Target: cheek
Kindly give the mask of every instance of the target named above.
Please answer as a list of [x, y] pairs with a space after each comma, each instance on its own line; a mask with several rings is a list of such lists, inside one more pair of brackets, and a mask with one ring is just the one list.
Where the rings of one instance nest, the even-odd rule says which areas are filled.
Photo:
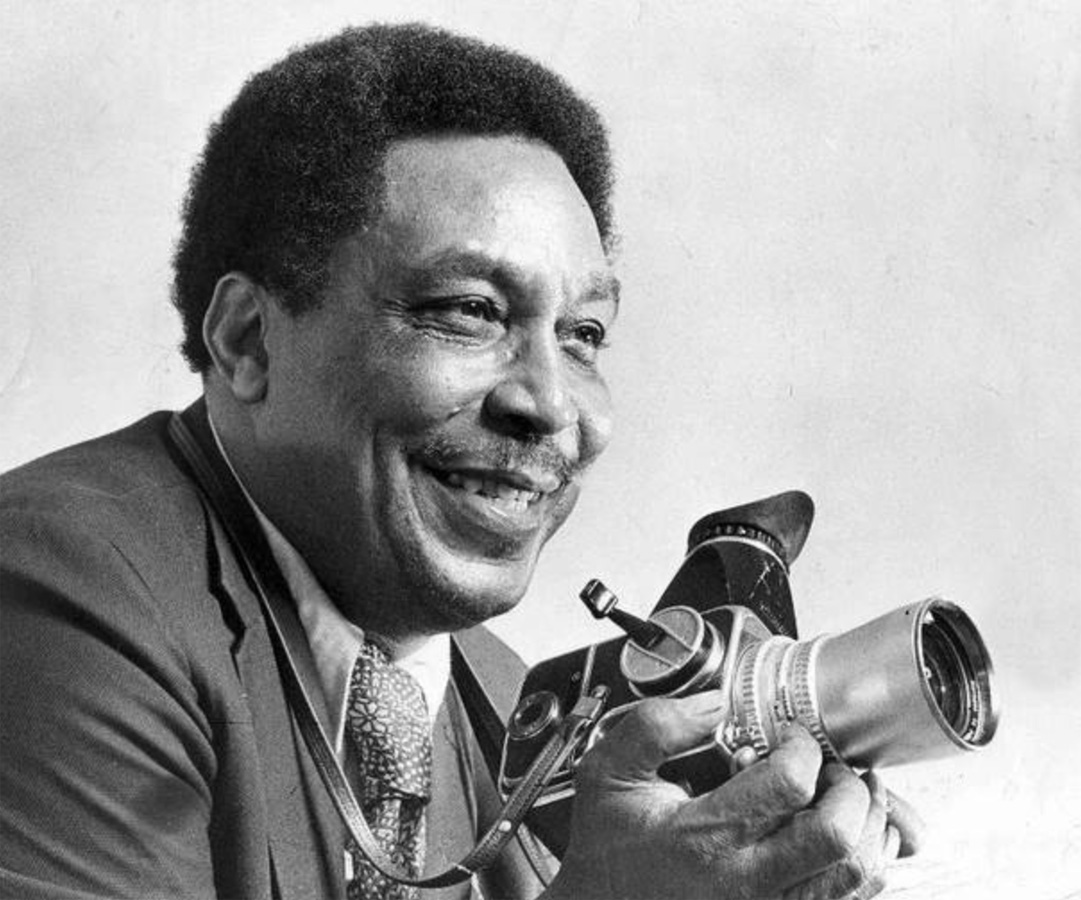
[[420, 427], [446, 420], [464, 409], [480, 404], [493, 383], [494, 368], [490, 360], [458, 357], [453, 354], [427, 353], [415, 353], [399, 357], [392, 365], [381, 366], [378, 371], [371, 373], [370, 384], [379, 385], [379, 391], [370, 397], [380, 417], [395, 420], [405, 427]]
[[579, 427], [581, 432], [583, 455], [587, 461], [597, 457], [607, 446], [611, 438], [614, 426], [614, 413], [610, 392], [604, 380], [598, 377], [582, 383], [576, 392], [579, 412]]

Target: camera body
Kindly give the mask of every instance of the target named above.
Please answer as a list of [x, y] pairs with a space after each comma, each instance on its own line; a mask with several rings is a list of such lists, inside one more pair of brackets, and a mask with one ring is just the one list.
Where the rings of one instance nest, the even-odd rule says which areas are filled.
[[577, 760], [645, 697], [680, 696], [717, 688], [724, 699], [718, 727], [711, 741], [667, 762], [659, 773], [695, 795], [714, 788], [731, 775], [735, 754], [767, 756], [788, 723], [799, 720], [819, 742], [825, 756], [860, 766], [895, 764], [983, 746], [992, 737], [998, 717], [989, 657], [973, 622], [955, 605], [936, 598], [902, 607], [844, 634], [799, 642], [789, 582], [789, 566], [799, 553], [813, 519], [813, 505], [805, 493], [791, 492], [703, 517], [690, 531], [688, 555], [646, 623], [616, 609], [615, 597], [596, 581], [588, 585], [582, 596], [596, 617], [609, 617], [629, 634], [541, 662], [529, 671], [507, 729], [498, 786], [505, 797], [514, 790], [563, 718], [585, 696], [603, 694], [606, 707], [580, 751], [552, 774], [535, 805], [528, 822], [558, 856], [565, 848]]

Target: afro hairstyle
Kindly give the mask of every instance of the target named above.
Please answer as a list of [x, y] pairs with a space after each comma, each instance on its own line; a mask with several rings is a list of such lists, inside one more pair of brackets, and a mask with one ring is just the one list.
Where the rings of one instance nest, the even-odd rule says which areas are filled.
[[392, 140], [435, 134], [517, 135], [543, 142], [560, 155], [591, 210], [606, 250], [612, 247], [611, 197], [612, 169], [607, 133], [597, 111], [559, 76], [518, 53], [422, 24], [380, 25], [347, 29], [335, 36], [299, 48], [268, 69], [252, 76], [210, 131], [204, 151], [194, 170], [182, 214], [182, 231], [174, 256], [173, 301], [184, 323], [183, 353], [193, 371], [204, 372], [212, 365], [202, 337], [202, 322], [219, 278], [231, 271], [240, 271], [280, 297], [286, 309], [295, 315], [318, 306], [332, 249], [343, 238], [376, 220], [383, 197], [382, 163]]

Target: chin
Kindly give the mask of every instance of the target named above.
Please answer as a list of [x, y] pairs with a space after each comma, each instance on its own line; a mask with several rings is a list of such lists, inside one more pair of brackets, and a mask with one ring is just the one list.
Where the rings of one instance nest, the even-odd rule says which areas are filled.
[[511, 610], [520, 602], [530, 583], [535, 565], [535, 559], [509, 565], [505, 562], [493, 563], [478, 561], [455, 565], [452, 571], [442, 568], [438, 573], [430, 571], [422, 584], [416, 585], [417, 612], [425, 621], [433, 633], [461, 630], [475, 626]]
[[449, 489], [435, 478], [421, 483], [432, 490], [417, 491], [412, 509], [405, 517], [406, 526], [398, 534], [396, 559], [398, 576], [407, 579], [399, 596], [411, 612], [407, 626], [432, 634], [470, 628], [513, 609], [527, 592], [542, 548], [570, 513], [577, 495], [576, 485], [568, 485], [552, 503], [533, 514], [538, 521], [525, 523], [508, 521], [489, 505], [472, 499], [463, 503], [461, 490]]

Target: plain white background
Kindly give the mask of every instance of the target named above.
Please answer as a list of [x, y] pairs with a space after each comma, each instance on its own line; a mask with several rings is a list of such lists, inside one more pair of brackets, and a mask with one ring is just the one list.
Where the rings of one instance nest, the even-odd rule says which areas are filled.
[[963, 604], [980, 623], [994, 654], [1004, 710], [999, 738], [984, 754], [889, 772], [890, 783], [917, 803], [933, 827], [925, 854], [896, 872], [888, 897], [1050, 900], [1081, 895], [1081, 408], [1081, 17], [1077, 3], [907, 0], [891, 4], [836, 2], [391, 2], [296, 4], [265, 2], [4, 2], [0, 2], [0, 185], [0, 469], [125, 423], [151, 409], [185, 405], [199, 390], [174, 350], [180, 333], [168, 302], [170, 254], [186, 179], [208, 126], [249, 74], [301, 42], [374, 19], [422, 19], [522, 49], [554, 67], [596, 102], [610, 123], [618, 165], [624, 309], [606, 364], [619, 408], [619, 434], [569, 526], [553, 541], [530, 595], [497, 629], [531, 661], [613, 634], [581, 613], [574, 595], [588, 576], [601, 576], [639, 613], [647, 612], [680, 562], [687, 527], [709, 510], [798, 486], [816, 497], [819, 519], [793, 576], [803, 635], [844, 629], [902, 603], [940, 592]]

